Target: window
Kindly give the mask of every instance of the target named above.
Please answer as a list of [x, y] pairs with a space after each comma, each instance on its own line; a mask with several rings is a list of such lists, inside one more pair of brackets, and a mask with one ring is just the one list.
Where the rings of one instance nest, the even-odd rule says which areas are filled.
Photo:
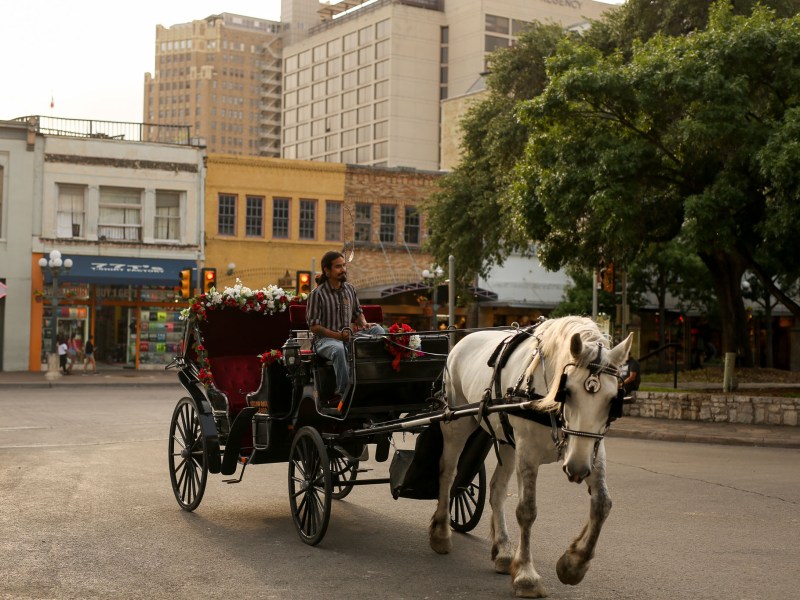
[[372, 215], [371, 213], [372, 205], [361, 203], [357, 203], [355, 206], [355, 241], [367, 242], [371, 241]]
[[61, 238], [85, 237], [85, 186], [64, 185], [58, 184], [58, 204], [56, 237]]
[[358, 43], [358, 32], [353, 32], [348, 34], [343, 37], [343, 47], [345, 51], [352, 49], [356, 47]]
[[245, 228], [245, 235], [249, 237], [263, 237], [263, 197], [247, 196], [246, 201]]
[[373, 32], [371, 27], [366, 27], [361, 29], [360, 29], [358, 33], [359, 37], [359, 45], [363, 45], [368, 43], [372, 41], [373, 37]]
[[156, 191], [155, 221], [154, 224], [154, 238], [160, 240], [180, 241], [180, 195], [178, 192]]
[[416, 207], [411, 207], [407, 206], [405, 209], [405, 216], [404, 239], [407, 244], [418, 245], [420, 242], [420, 216]]
[[0, 238], [4, 237], [2, 228], [3, 222], [2, 218], [3, 212], [4, 181], [4, 169], [3, 165], [0, 165]]
[[379, 99], [384, 98], [388, 96], [389, 88], [389, 80], [385, 80], [375, 84], [375, 94], [374, 96], [376, 100]]
[[492, 52], [500, 48], [504, 48], [508, 46], [509, 42], [507, 38], [505, 38], [489, 35], [485, 35], [485, 52]]
[[236, 196], [228, 194], [220, 194], [218, 200], [218, 235], [235, 235], [236, 207]]
[[374, 127], [374, 139], [378, 140], [383, 138], [387, 138], [389, 133], [388, 121], [381, 121], [383, 122], [376, 123]]
[[289, 206], [290, 200], [287, 198], [273, 198], [273, 213], [272, 236], [274, 238], [281, 238], [288, 239], [289, 235]]
[[312, 199], [300, 199], [299, 231], [299, 238], [305, 240], [313, 240], [316, 236], [316, 207], [317, 201]]
[[384, 40], [375, 44], [375, 58], [378, 59], [384, 58], [389, 56], [390, 52], [389, 40]]
[[507, 18], [486, 14], [485, 17], [485, 29], [486, 31], [504, 34], [509, 34], [509, 19]]
[[326, 201], [325, 232], [325, 241], [342, 241], [343, 237], [342, 218], [342, 203], [334, 201]]
[[387, 37], [391, 32], [391, 24], [389, 19], [386, 19], [377, 23], [376, 24], [376, 39]]
[[366, 163], [371, 160], [371, 149], [369, 145], [365, 146], [359, 147], [356, 150], [356, 162], [360, 164]]
[[388, 77], [389, 73], [389, 60], [383, 60], [375, 64], [375, 79], [382, 79], [380, 78]]
[[126, 241], [141, 241], [141, 205], [142, 191], [138, 189], [101, 187], [100, 192], [98, 227], [98, 236], [102, 239]]
[[379, 233], [380, 241], [386, 243], [395, 243], [396, 206], [390, 205], [380, 205], [380, 229]]
[[374, 159], [378, 160], [387, 158], [388, 154], [388, 142], [385, 141], [374, 144]]

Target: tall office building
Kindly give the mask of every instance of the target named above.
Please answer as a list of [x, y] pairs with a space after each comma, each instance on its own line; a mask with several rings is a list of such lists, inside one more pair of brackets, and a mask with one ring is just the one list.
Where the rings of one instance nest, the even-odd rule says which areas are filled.
[[281, 26], [279, 22], [225, 13], [169, 27], [156, 25], [155, 72], [144, 74], [144, 123], [190, 125], [192, 138], [204, 138], [209, 152], [247, 155], [280, 156], [281, 76]]
[[610, 5], [590, 0], [346, 0], [319, 8], [320, 23], [309, 30], [306, 38], [284, 47], [282, 157], [383, 166], [400, 166], [431, 170], [441, 169], [440, 149], [441, 101], [467, 93], [485, 73], [487, 55], [498, 48], [512, 45], [530, 21], [557, 22], [568, 28], [585, 26], [588, 18], [598, 18]]

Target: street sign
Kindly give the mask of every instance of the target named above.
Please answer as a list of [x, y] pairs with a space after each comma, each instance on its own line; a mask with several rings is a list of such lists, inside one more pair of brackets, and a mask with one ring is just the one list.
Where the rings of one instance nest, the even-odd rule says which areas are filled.
[[0, 282], [0, 299], [4, 298], [7, 294], [8, 287], [7, 289], [7, 287], [4, 283]]

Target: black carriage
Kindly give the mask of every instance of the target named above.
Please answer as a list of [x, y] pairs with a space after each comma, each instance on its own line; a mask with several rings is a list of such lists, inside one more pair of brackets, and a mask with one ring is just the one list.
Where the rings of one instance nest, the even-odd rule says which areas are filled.
[[[285, 297], [268, 309], [265, 303], [228, 301], [215, 306], [195, 302], [188, 316], [182, 354], [174, 360], [180, 382], [189, 395], [180, 399], [171, 418], [169, 444], [169, 471], [176, 500], [183, 509], [191, 512], [201, 504], [209, 473], [226, 476], [225, 483], [239, 483], [248, 465], [288, 462], [289, 501], [295, 526], [302, 541], [313, 546], [323, 539], [329, 520], [332, 499], [344, 499], [356, 485], [389, 484], [393, 497], [436, 498], [442, 439], [438, 421], [445, 408], [440, 390], [449, 341], [446, 332], [417, 332], [422, 346], [393, 368], [391, 346], [407, 350], [400, 336], [353, 337], [350, 342], [351, 387], [334, 415], [322, 407], [320, 400], [330, 397], [336, 384], [331, 364], [313, 352], [303, 304], [289, 304]], [[491, 443], [480, 427], [463, 453], [451, 494], [451, 526], [462, 533], [475, 528], [481, 516], [487, 487], [484, 461]], [[392, 433], [401, 431], [417, 434], [415, 451], [398, 450], [393, 453], [389, 478], [359, 479], [359, 464], [371, 446], [375, 461], [382, 462], [389, 458]], [[382, 322], [380, 307], [363, 307], [369, 321]]]

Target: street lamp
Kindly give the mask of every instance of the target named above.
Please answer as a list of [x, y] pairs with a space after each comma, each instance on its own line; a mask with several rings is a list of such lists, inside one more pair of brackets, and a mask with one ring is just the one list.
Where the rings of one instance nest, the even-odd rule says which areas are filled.
[[432, 288], [432, 298], [433, 302], [432, 311], [432, 322], [431, 331], [436, 330], [438, 305], [438, 289], [437, 280], [441, 279], [444, 273], [443, 269], [439, 266], [431, 265], [431, 269], [424, 269], [422, 272], [422, 277], [427, 281], [429, 281]]
[[40, 258], [38, 262], [43, 274], [49, 273], [51, 277], [51, 292], [50, 296], [51, 306], [51, 345], [50, 352], [48, 356], [48, 370], [45, 376], [49, 379], [58, 378], [59, 362], [57, 348], [58, 344], [57, 339], [57, 315], [60, 296], [58, 279], [63, 270], [65, 274], [73, 267], [73, 261], [69, 258], [63, 259], [60, 251], [54, 248], [49, 255], [49, 259], [44, 257]]

